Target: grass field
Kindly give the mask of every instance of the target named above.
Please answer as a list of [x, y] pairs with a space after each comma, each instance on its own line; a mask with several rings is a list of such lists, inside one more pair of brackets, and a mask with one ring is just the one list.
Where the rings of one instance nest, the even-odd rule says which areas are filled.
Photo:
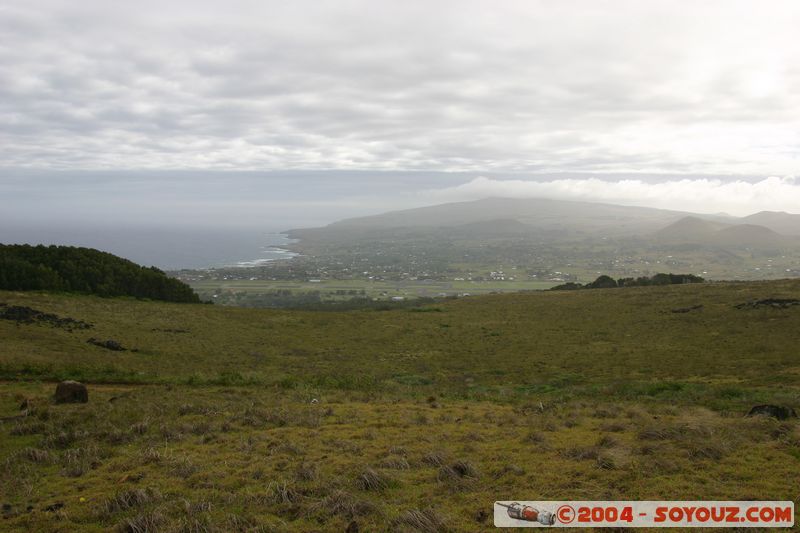
[[394, 297], [408, 298], [458, 296], [466, 294], [472, 295], [549, 289], [560, 282], [534, 281], [449, 281], [445, 282], [433, 281], [394, 281], [334, 280], [322, 280], [318, 282], [253, 280], [194, 280], [188, 282], [196, 292], [206, 299], [213, 298], [213, 294], [237, 293], [260, 294], [284, 290], [300, 293], [319, 291], [324, 299], [329, 300], [348, 299], [361, 294], [370, 298], [387, 299]]
[[[761, 298], [800, 298], [800, 281], [777, 281], [495, 295], [449, 301], [424, 308], [387, 311], [318, 312], [241, 309], [48, 294], [0, 293], [0, 303], [25, 306], [94, 324], [90, 330], [0, 321], [0, 478], [1, 530], [27, 531], [343, 531], [355, 523], [361, 531], [483, 531], [491, 529], [492, 501], [512, 499], [772, 499], [800, 501], [800, 437], [799, 422], [743, 417], [752, 404], [771, 403], [800, 407], [800, 307], [734, 307]], [[89, 384], [89, 404], [54, 405], [50, 401], [56, 379], [74, 378]], [[117, 353], [86, 342], [89, 337], [117, 340], [130, 350]]]

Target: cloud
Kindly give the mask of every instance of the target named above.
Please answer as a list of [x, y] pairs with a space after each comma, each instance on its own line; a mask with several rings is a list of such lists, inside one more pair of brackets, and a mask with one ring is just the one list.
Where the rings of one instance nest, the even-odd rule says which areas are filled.
[[800, 51], [796, 44], [796, 28], [800, 23], [800, 5], [791, 1], [774, 1], [755, 10], [749, 1], [620, 1], [609, 6], [592, 1], [512, 1], [490, 6], [478, 1], [405, 2], [234, 0], [227, 3], [195, 1], [112, 3], [99, 0], [7, 0], [0, 9], [0, 167], [13, 168], [76, 169], [214, 169], [249, 170], [336, 169], [543, 172], [571, 171], [790, 174], [796, 172], [800, 133]]
[[475, 200], [490, 197], [525, 198], [547, 198], [642, 206], [701, 213], [726, 213], [737, 216], [744, 216], [763, 210], [797, 212], [800, 205], [800, 180], [794, 177], [770, 177], [756, 180], [705, 178], [662, 178], [656, 182], [651, 175], [650, 179], [625, 177], [613, 179], [597, 177], [574, 177], [558, 179], [544, 179], [540, 181], [479, 177], [461, 185], [427, 191], [421, 195], [430, 202], [443, 202]]

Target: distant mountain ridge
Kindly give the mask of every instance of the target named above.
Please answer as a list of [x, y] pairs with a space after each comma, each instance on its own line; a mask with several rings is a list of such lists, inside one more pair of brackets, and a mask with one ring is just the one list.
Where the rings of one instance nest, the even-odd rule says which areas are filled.
[[760, 247], [788, 244], [792, 241], [791, 237], [780, 234], [765, 226], [747, 223], [741, 224], [735, 224], [704, 220], [694, 216], [687, 216], [656, 232], [654, 236], [657, 241], [663, 243], [689, 243], [720, 246], [737, 246]]
[[740, 222], [758, 225], [766, 227], [780, 234], [794, 236], [800, 235], [800, 214], [793, 214], [784, 212], [762, 211], [742, 218]]
[[477, 238], [482, 236], [547, 235], [566, 237], [633, 237], [654, 238], [663, 242], [694, 242], [730, 244], [746, 244], [751, 242], [780, 244], [785, 236], [800, 235], [800, 215], [765, 211], [741, 218], [717, 214], [701, 214], [645, 207], [617, 205], [602, 203], [556, 200], [538, 198], [530, 199], [488, 198], [480, 200], [442, 204], [338, 221], [321, 228], [295, 229], [287, 232], [293, 238], [314, 240], [321, 239], [355, 239], [392, 232], [419, 234], [420, 230], [426, 230], [440, 234], [457, 235], [470, 231]]

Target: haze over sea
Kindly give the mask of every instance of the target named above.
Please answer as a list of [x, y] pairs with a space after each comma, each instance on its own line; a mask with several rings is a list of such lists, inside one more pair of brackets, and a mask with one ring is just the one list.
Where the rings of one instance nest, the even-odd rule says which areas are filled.
[[84, 246], [110, 252], [146, 266], [155, 266], [164, 270], [199, 269], [236, 265], [245, 266], [255, 266], [261, 262], [292, 257], [293, 253], [279, 248], [291, 241], [279, 232], [288, 228], [206, 228], [150, 226], [94, 227], [73, 225], [65, 226], [37, 226], [11, 227], [4, 225], [0, 230], [0, 242], [9, 243], [53, 244]]
[[322, 226], [340, 219], [381, 213], [391, 210], [492, 197], [561, 199], [644, 206], [702, 213], [724, 212], [741, 217], [764, 209], [796, 212], [800, 201], [800, 180], [793, 177], [650, 174], [643, 173], [609, 174], [553, 173], [531, 174], [414, 171], [394, 172], [364, 171], [80, 171], [0, 168], [0, 243], [60, 244], [92, 247], [164, 269], [203, 268], [288, 257], [271, 247], [287, 244], [283, 230]]

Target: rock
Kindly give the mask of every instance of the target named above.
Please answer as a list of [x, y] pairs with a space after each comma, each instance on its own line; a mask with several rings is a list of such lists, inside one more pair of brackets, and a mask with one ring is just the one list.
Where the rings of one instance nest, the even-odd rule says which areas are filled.
[[676, 308], [671, 310], [672, 313], [687, 313], [695, 310], [699, 310], [703, 309], [704, 306], [702, 304], [698, 304], [693, 306], [680, 308]]
[[100, 340], [93, 337], [89, 339], [88, 338], [87, 343], [88, 343], [114, 351], [125, 351], [126, 349], [117, 341], [112, 339], [104, 340]]
[[747, 416], [766, 416], [775, 418], [779, 420], [785, 420], [791, 418], [797, 418], [797, 415], [793, 408], [784, 406], [779, 406], [766, 404], [764, 405], [759, 405], [755, 406], [748, 412]]
[[58, 384], [56, 390], [54, 398], [55, 403], [84, 403], [88, 402], [88, 390], [84, 384], [74, 381], [63, 381]]
[[91, 324], [78, 320], [69, 317], [63, 318], [53, 314], [47, 313], [25, 306], [10, 306], [4, 303], [0, 303], [0, 319], [14, 321], [18, 324], [31, 324], [42, 323], [72, 331], [75, 329], [88, 329], [94, 326]]
[[794, 306], [800, 306], [800, 300], [787, 298], [766, 298], [768, 299], [756, 300], [735, 305], [734, 307], [738, 309], [755, 309], [763, 307], [769, 307], [779, 309], [783, 309]]

